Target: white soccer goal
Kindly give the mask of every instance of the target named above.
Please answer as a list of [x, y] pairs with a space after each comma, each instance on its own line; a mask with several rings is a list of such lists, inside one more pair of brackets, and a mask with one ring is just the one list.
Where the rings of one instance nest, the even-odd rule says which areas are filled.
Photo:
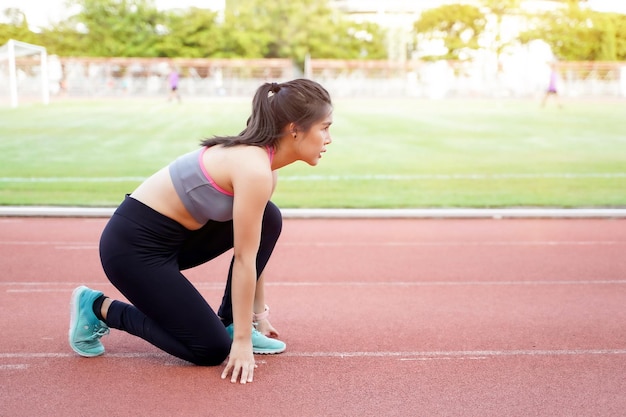
[[[14, 40], [9, 40], [6, 44], [0, 47], [0, 80], [6, 77], [8, 78], [8, 83], [2, 83], [9, 86], [9, 89], [12, 107], [17, 107], [19, 99], [19, 91], [18, 87], [21, 83], [25, 87], [31, 87], [36, 90], [40, 90], [43, 103], [49, 104], [49, 84], [48, 73], [47, 52], [45, 47], [31, 44]], [[39, 65], [29, 66], [29, 71], [19, 68], [18, 58], [23, 58], [35, 57], [39, 56]], [[8, 74], [5, 74], [4, 68], [8, 69]], [[35, 87], [33, 84], [39, 84]]]

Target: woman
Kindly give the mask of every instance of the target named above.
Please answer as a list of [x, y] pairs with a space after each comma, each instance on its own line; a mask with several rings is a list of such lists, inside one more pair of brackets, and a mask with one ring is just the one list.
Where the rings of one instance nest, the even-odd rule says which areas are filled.
[[550, 73], [549, 84], [547, 89], [542, 100], [541, 107], [545, 107], [547, 101], [550, 96], [553, 96], [557, 102], [558, 107], [562, 107], [559, 98], [557, 87], [559, 76], [555, 64], [550, 64]]
[[[111, 282], [132, 304], [111, 299], [102, 293], [83, 286], [75, 289], [72, 296], [69, 341], [73, 350], [83, 356], [98, 356], [105, 352], [100, 340], [112, 327], [142, 338], [168, 353], [198, 365], [219, 365], [229, 358], [221, 376], [224, 380], [231, 373], [231, 382], [252, 382], [255, 365], [253, 353], [281, 353], [286, 344], [274, 338], [279, 335], [268, 320], [269, 309], [265, 304], [263, 288], [263, 272], [281, 232], [282, 218], [279, 210], [270, 200], [277, 181], [276, 170], [299, 160], [315, 167], [331, 142], [329, 128], [332, 123], [332, 104], [328, 92], [315, 81], [298, 79], [280, 84], [268, 82], [257, 89], [246, 128], [238, 136], [218, 137], [204, 140], [199, 149], [181, 157], [146, 180], [118, 207], [103, 231], [100, 244], [100, 256], [105, 273]], [[213, 259], [233, 247], [234, 251], [221, 306], [216, 314], [197, 290], [180, 272]]]

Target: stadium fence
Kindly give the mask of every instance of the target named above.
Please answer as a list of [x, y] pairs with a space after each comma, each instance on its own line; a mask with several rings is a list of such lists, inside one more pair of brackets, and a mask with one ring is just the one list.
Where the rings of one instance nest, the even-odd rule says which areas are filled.
[[[519, 98], [535, 97], [544, 92], [548, 85], [550, 68], [548, 63], [538, 64], [497, 65], [481, 62], [436, 61], [432, 62], [415, 61], [397, 62], [385, 60], [343, 60], [307, 59], [302, 71], [290, 59], [176, 59], [154, 58], [97, 58], [48, 56], [48, 70], [51, 97], [101, 98], [110, 97], [146, 97], [167, 95], [167, 76], [173, 66], [180, 74], [179, 88], [181, 95], [188, 97], [227, 97], [248, 96], [264, 81], [282, 81], [304, 76], [321, 82], [337, 97], [401, 97], [434, 98], [504, 97]], [[555, 64], [559, 75], [559, 94], [565, 97], [601, 97], [626, 98], [626, 62], [560, 62]], [[17, 59], [18, 85], [21, 99], [30, 96], [39, 97], [41, 89], [41, 70], [39, 61], [29, 56]], [[0, 105], [9, 102], [8, 66], [0, 61]]]

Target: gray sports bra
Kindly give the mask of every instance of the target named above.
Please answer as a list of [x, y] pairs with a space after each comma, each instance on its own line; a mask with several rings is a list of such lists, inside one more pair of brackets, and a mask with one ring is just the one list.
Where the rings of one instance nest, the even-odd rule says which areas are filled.
[[[198, 223], [204, 224], [211, 220], [222, 222], [232, 220], [233, 216], [233, 200], [234, 194], [223, 189], [215, 183], [206, 170], [201, 158], [208, 148], [204, 147], [181, 156], [169, 165], [169, 172], [176, 191], [186, 209]], [[267, 148], [271, 162], [274, 153], [272, 148]]]

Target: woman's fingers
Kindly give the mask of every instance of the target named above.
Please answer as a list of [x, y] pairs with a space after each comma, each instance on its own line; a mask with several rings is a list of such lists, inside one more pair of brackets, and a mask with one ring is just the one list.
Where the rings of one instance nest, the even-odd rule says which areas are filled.
[[234, 364], [229, 360], [225, 368], [222, 373], [221, 378], [226, 379], [232, 368], [231, 383], [236, 383], [239, 378], [241, 384], [245, 384], [248, 382], [253, 382], [254, 369], [257, 367], [255, 363], [245, 363], [235, 362]]

